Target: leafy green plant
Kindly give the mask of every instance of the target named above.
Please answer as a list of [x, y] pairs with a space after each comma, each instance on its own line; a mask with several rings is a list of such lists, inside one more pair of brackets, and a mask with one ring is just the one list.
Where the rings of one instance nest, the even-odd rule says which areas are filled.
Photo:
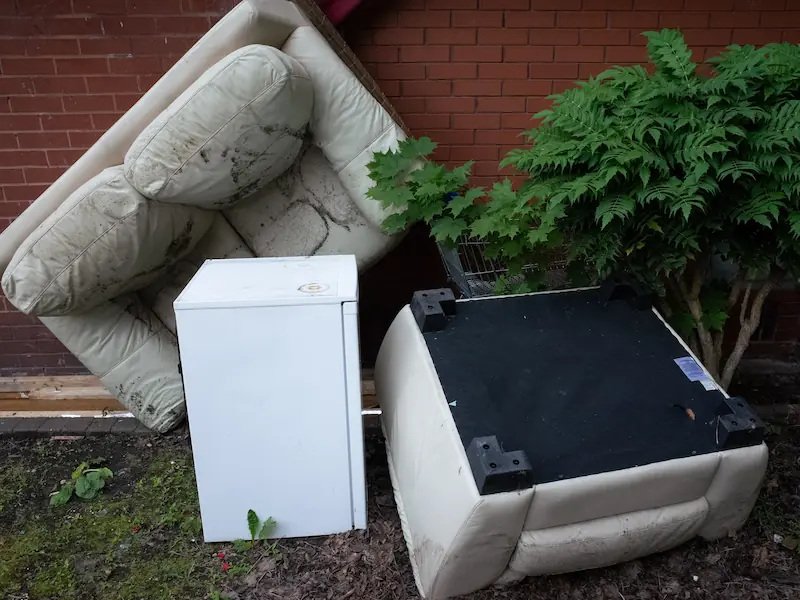
[[[234, 550], [239, 554], [244, 554], [250, 551], [263, 541], [263, 547], [267, 554], [276, 557], [280, 557], [280, 553], [278, 549], [278, 540], [268, 544], [267, 541], [274, 532], [278, 523], [271, 517], [262, 522], [260, 518], [254, 510], [250, 509], [247, 514], [248, 529], [252, 539], [246, 540], [238, 539], [233, 541]], [[237, 572], [235, 565], [228, 569], [229, 573]]]
[[[788, 275], [796, 278], [800, 267], [800, 78], [800, 46], [773, 43], [762, 48], [734, 45], [710, 62], [708, 74], [697, 66], [679, 31], [665, 30], [646, 34], [650, 66], [616, 67], [552, 98], [553, 107], [535, 115], [542, 123], [524, 134], [531, 146], [510, 152], [500, 166], [512, 166], [527, 180], [516, 190], [505, 180], [486, 192], [466, 187], [469, 165], [452, 170], [431, 165], [414, 172], [412, 164], [429, 155], [431, 143], [401, 144], [398, 152], [377, 155], [369, 167], [376, 184], [370, 195], [396, 211], [385, 223], [390, 232], [420, 219], [430, 224], [434, 237], [445, 243], [465, 234], [486, 241], [488, 254], [508, 263], [511, 274], [530, 264], [541, 268], [553, 248], [565, 247], [572, 267], [597, 281], [615, 272], [629, 273], [661, 295], [662, 309], [702, 358], [709, 372], [726, 388], [759, 322], [766, 296]], [[723, 332], [732, 323], [737, 330], [731, 352], [724, 352]]]
[[274, 533], [277, 523], [271, 516], [262, 523], [259, 517], [255, 511], [250, 509], [247, 514], [248, 529], [250, 533], [252, 542], [259, 540], [267, 540]]
[[82, 462], [71, 475], [71, 480], [66, 482], [59, 491], [50, 494], [50, 505], [54, 507], [64, 505], [75, 495], [84, 500], [91, 500], [97, 497], [106, 484], [106, 481], [112, 478], [113, 474], [111, 470], [105, 467], [95, 468], [90, 468], [90, 462]]

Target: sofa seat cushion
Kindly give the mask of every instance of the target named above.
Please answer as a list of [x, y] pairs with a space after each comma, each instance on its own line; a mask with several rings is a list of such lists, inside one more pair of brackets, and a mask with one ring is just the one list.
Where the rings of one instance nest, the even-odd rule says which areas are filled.
[[133, 186], [148, 198], [165, 202], [179, 203], [207, 208], [220, 208], [236, 202], [269, 182], [291, 165], [300, 150], [313, 107], [313, 88], [305, 69], [293, 58], [270, 46], [248, 45], [232, 53], [211, 67], [152, 122], [135, 140], [125, 156], [125, 173]]
[[58, 316], [89, 309], [117, 296], [143, 287], [156, 280], [181, 258], [192, 250], [211, 225], [214, 213], [191, 207], [150, 201], [138, 193], [127, 181], [121, 166], [108, 168], [79, 188], [29, 236], [16, 253], [2, 279], [2, 286], [8, 300], [24, 313], [40, 316]]
[[304, 256], [334, 254], [356, 254], [359, 268], [367, 268], [383, 255], [390, 238], [376, 228], [372, 227], [352, 200], [328, 161], [317, 146], [306, 145], [293, 165], [275, 180], [224, 212], [225, 216], [252, 250], [259, 256]]

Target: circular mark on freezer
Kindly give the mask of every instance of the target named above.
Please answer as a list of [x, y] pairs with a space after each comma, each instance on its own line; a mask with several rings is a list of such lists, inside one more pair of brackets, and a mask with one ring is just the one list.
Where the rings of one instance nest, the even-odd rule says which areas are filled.
[[329, 289], [329, 285], [322, 283], [308, 283], [299, 287], [298, 290], [304, 293], [321, 293], [326, 291]]

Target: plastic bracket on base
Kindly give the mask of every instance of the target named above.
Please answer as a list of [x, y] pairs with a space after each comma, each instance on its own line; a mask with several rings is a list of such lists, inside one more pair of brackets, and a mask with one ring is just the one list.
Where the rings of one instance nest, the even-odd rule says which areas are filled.
[[483, 495], [515, 491], [532, 487], [533, 483], [533, 475], [532, 468], [524, 451], [514, 451], [504, 452], [495, 436], [472, 438], [466, 452], [479, 493]]
[[620, 274], [608, 278], [601, 285], [599, 289], [599, 294], [604, 302], [608, 302], [618, 300], [626, 300], [630, 306], [636, 310], [650, 310], [654, 304], [655, 298], [655, 294], [646, 289], [638, 282], [628, 275]]
[[413, 295], [410, 306], [415, 319], [422, 333], [425, 333], [444, 330], [448, 323], [448, 317], [455, 315], [457, 310], [455, 297], [453, 291], [448, 288], [417, 291]]
[[742, 397], [730, 397], [723, 400], [717, 411], [718, 416], [716, 424], [716, 442], [719, 449], [730, 449], [756, 445], [763, 441], [765, 430], [764, 424], [749, 404]]

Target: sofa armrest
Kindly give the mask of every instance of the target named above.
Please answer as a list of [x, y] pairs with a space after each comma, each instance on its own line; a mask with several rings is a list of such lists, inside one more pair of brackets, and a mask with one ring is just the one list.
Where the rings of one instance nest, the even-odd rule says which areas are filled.
[[376, 392], [381, 399], [382, 419], [391, 479], [417, 585], [424, 599], [438, 600], [475, 591], [492, 583], [503, 573], [516, 546], [534, 493], [533, 488], [480, 496], [465, 451], [428, 349], [410, 308], [406, 306], [398, 315], [388, 331], [380, 350], [375, 371]]
[[310, 75], [314, 88], [315, 102], [310, 126], [315, 144], [319, 146], [337, 174], [351, 198], [365, 218], [377, 229], [389, 213], [380, 203], [366, 196], [373, 183], [365, 166], [372, 160], [373, 153], [397, 148], [397, 143], [407, 137], [402, 126], [394, 121], [388, 112], [364, 86], [356, 75], [343, 61], [314, 27], [298, 27], [288, 38], [282, 50], [300, 62]]

